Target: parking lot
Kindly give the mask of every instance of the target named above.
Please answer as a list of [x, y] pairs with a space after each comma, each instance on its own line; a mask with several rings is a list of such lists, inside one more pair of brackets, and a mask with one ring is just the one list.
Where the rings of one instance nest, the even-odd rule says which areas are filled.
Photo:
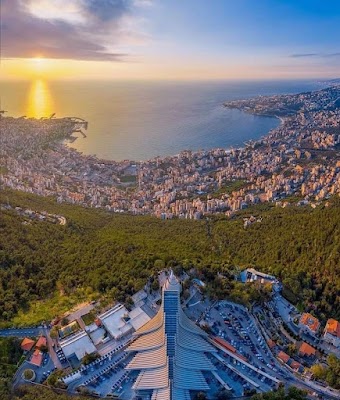
[[[233, 389], [235, 395], [242, 395], [244, 390], [256, 388], [257, 390], [264, 391], [273, 390], [277, 385], [277, 383], [264, 375], [263, 372], [282, 381], [290, 379], [286, 372], [273, 356], [268, 347], [253, 318], [245, 308], [239, 305], [225, 301], [222, 301], [210, 307], [205, 304], [199, 303], [191, 305], [186, 311], [193, 318], [198, 318], [204, 312], [204, 320], [210, 325], [214, 335], [223, 339], [228, 342], [243, 359], [247, 363], [243, 363], [232, 357], [226, 354], [222, 354], [223, 362], [216, 360], [213, 362], [219, 367], [219, 374], [224, 381]], [[246, 364], [249, 363], [251, 367]]]
[[103, 397], [109, 394], [121, 394], [123, 391], [130, 378], [128, 371], [124, 370], [125, 366], [130, 360], [132, 356], [124, 351], [124, 346], [120, 345], [119, 347], [111, 351], [104, 356], [98, 359], [86, 366], [81, 367], [80, 371], [80, 376], [69, 384], [68, 390], [72, 392], [78, 387], [85, 387], [91, 391]]

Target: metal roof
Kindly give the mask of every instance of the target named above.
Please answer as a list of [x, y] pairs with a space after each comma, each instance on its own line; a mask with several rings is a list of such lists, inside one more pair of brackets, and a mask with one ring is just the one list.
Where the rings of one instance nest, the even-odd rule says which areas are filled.
[[133, 386], [135, 390], [140, 391], [151, 390], [153, 400], [185, 400], [190, 399], [190, 390], [206, 391], [210, 389], [207, 383], [202, 371], [213, 371], [216, 369], [205, 353], [215, 353], [217, 349], [207, 341], [208, 335], [191, 321], [184, 313], [180, 304], [180, 294], [181, 286], [174, 274], [171, 272], [163, 287], [162, 298], [162, 304], [159, 311], [153, 319], [148, 322], [135, 333], [136, 338], [125, 351], [136, 353], [125, 369], [140, 371]]

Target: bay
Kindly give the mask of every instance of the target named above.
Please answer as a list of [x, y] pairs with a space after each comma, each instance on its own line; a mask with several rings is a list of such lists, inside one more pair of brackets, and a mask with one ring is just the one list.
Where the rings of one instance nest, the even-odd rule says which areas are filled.
[[237, 110], [230, 110], [223, 107], [223, 102], [235, 99], [247, 98], [259, 95], [269, 95], [285, 93], [295, 93], [317, 89], [322, 85], [315, 81], [245, 81], [167, 82], [99, 81], [54, 81], [48, 82], [40, 79], [30, 82], [1, 82], [1, 108], [7, 111], [8, 116], [47, 117], [55, 113], [55, 117], [74, 116], [83, 118], [90, 123], [84, 139], [81, 135], [72, 143], [67, 144], [86, 154], [94, 154], [101, 158], [119, 161], [125, 159], [138, 161], [160, 156], [174, 155], [183, 150], [196, 150], [220, 147], [226, 148], [242, 146], [245, 141], [257, 139], [279, 125], [279, 119], [250, 115]]

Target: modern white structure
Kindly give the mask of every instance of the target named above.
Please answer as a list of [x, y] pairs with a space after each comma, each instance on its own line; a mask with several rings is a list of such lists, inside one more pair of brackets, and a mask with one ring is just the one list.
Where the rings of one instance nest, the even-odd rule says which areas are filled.
[[90, 354], [97, 351], [97, 350], [93, 343], [85, 331], [80, 331], [72, 335], [67, 337], [59, 342], [60, 345], [66, 357], [69, 358], [75, 355], [79, 361], [87, 354]]
[[150, 317], [139, 307], [134, 308], [130, 313], [122, 304], [118, 304], [107, 311], [103, 314], [98, 317], [98, 318], [104, 326], [108, 333], [116, 340], [121, 338], [126, 335], [138, 329], [150, 320]]
[[253, 268], [249, 268], [241, 272], [240, 276], [240, 280], [244, 283], [249, 282], [258, 282], [262, 284], [264, 284], [268, 283], [273, 284], [278, 282], [276, 278], [275, 277], [261, 272], [256, 270]]
[[187, 318], [180, 305], [180, 284], [172, 272], [163, 287], [161, 308], [155, 317], [134, 333], [135, 339], [126, 350], [136, 354], [126, 367], [127, 370], [135, 370], [140, 371], [132, 387], [138, 395], [148, 397], [152, 400], [190, 400], [190, 391], [209, 391], [209, 386], [206, 381], [203, 371], [214, 371], [215, 367], [210, 361], [206, 353], [216, 353], [217, 349], [206, 340], [208, 335]]
[[129, 321], [128, 311], [122, 304], [118, 304], [97, 318], [101, 321], [105, 328], [114, 339], [119, 339], [123, 336], [131, 332], [133, 328], [130, 324], [127, 324], [128, 319]]

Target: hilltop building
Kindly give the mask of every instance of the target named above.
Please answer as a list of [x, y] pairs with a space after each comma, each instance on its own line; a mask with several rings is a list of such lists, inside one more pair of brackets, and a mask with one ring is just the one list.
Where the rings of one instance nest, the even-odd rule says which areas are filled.
[[43, 354], [39, 349], [35, 349], [29, 362], [34, 365], [38, 367], [40, 367], [42, 363], [43, 358]]
[[239, 278], [240, 279], [242, 283], [253, 282], [259, 282], [262, 284], [272, 284], [277, 283], [277, 279], [273, 276], [268, 274], [263, 273], [254, 269], [255, 268], [248, 268], [241, 272]]
[[208, 341], [208, 335], [187, 318], [180, 305], [180, 293], [181, 287], [176, 277], [171, 273], [163, 286], [162, 297], [162, 304], [156, 316], [134, 333], [135, 339], [126, 350], [135, 355], [126, 367], [127, 370], [134, 370], [139, 372], [133, 386], [137, 395], [144, 399], [159, 400], [190, 400], [192, 391], [210, 391], [210, 389], [205, 376], [216, 369], [207, 356], [218, 351]]

